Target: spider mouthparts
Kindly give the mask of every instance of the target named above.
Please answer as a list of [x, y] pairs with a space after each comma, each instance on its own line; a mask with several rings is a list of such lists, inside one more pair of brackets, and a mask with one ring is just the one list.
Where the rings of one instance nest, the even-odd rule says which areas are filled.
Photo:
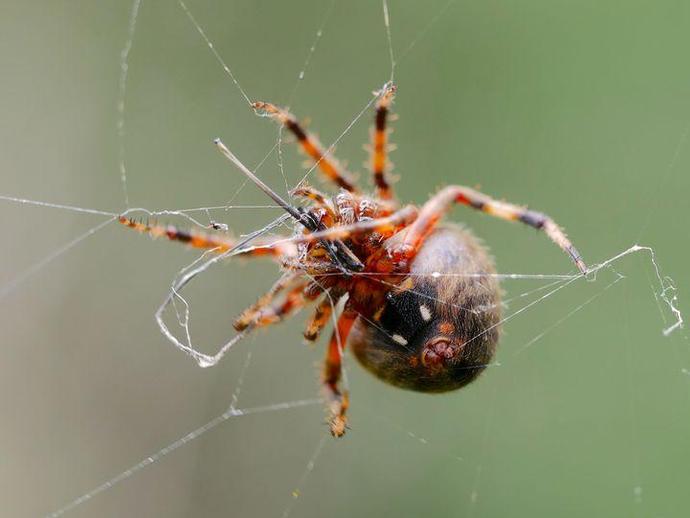
[[341, 241], [335, 241], [327, 247], [329, 253], [335, 261], [342, 273], [348, 277], [350, 277], [352, 271], [357, 272], [364, 270], [364, 265], [350, 249]]

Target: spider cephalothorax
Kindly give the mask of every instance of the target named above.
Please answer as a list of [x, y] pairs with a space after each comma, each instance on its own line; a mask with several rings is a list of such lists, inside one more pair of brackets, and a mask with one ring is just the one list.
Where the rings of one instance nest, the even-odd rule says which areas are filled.
[[440, 392], [458, 389], [475, 379], [492, 359], [498, 339], [500, 323], [500, 292], [493, 263], [485, 247], [465, 228], [438, 225], [444, 213], [458, 203], [509, 221], [518, 221], [542, 231], [569, 255], [583, 274], [587, 271], [585, 264], [562, 230], [546, 215], [491, 198], [467, 187], [446, 186], [420, 208], [410, 205], [399, 207], [387, 178], [388, 133], [386, 123], [396, 87], [389, 83], [378, 93], [371, 149], [371, 168], [375, 190], [372, 195], [362, 193], [343, 167], [308, 134], [291, 114], [268, 103], [254, 103], [257, 113], [276, 119], [294, 135], [303, 151], [313, 160], [325, 177], [340, 189], [330, 197], [303, 183], [290, 194], [307, 202], [300, 209], [286, 202], [247, 169], [218, 139], [216, 143], [221, 152], [292, 216], [296, 225], [294, 236], [239, 244], [225, 234], [181, 230], [175, 227], [141, 223], [122, 215], [120, 222], [139, 231], [222, 253], [232, 251], [234, 255], [273, 257], [285, 271], [271, 289], [236, 319], [234, 329], [245, 332], [276, 323], [309, 303], [317, 303], [303, 334], [308, 341], [315, 341], [330, 319], [339, 301], [345, 301], [328, 346], [323, 373], [323, 384], [329, 403], [331, 433], [337, 437], [345, 434], [348, 394], [340, 388], [342, 352], [349, 345], [362, 365], [384, 381], [403, 388], [427, 392]]

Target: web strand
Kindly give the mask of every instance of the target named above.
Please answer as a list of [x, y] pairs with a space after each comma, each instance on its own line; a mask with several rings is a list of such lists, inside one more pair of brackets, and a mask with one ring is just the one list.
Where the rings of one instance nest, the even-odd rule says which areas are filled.
[[310, 46], [302, 66], [298, 74], [294, 85], [287, 100], [286, 109], [289, 111], [294, 99], [301, 84], [305, 77], [313, 56], [322, 37], [326, 26], [330, 19], [335, 7], [337, 0], [332, 0], [328, 6], [322, 21], [315, 34], [315, 36]]
[[[313, 41], [308, 51], [301, 69], [297, 77], [287, 101], [285, 109], [289, 111], [299, 88], [304, 79], [312, 58], [323, 35], [324, 30], [333, 12], [337, 0], [332, 0], [327, 9], [320, 26], [317, 30]], [[279, 125], [277, 141], [278, 152], [277, 161], [279, 169], [285, 185], [285, 191], [288, 195], [291, 191], [289, 186], [287, 173], [285, 174], [282, 144], [283, 144], [283, 125]]]
[[197, 439], [231, 418], [293, 409], [320, 404], [321, 399], [304, 399], [241, 409], [230, 409], [157, 451], [119, 474], [80, 496], [66, 505], [47, 515], [50, 518], [56, 518], [72, 510], [126, 480], [145, 468], [159, 461], [164, 457], [181, 447]]
[[390, 65], [391, 69], [390, 73], [389, 82], [393, 82], [395, 78], [396, 61], [395, 60], [392, 38], [390, 18], [390, 12], [388, 4], [388, 0], [382, 0], [382, 5], [384, 24], [387, 40], [387, 46], [389, 54]]
[[134, 0], [131, 7], [126, 40], [120, 55], [120, 73], [118, 85], [117, 120], [117, 124], [119, 163], [120, 176], [124, 198], [125, 207], [129, 208], [129, 196], [127, 184], [126, 150], [125, 145], [126, 129], [125, 122], [125, 118], [127, 83], [129, 66], [129, 55], [132, 48], [141, 1], [142, 0]]
[[4, 195], [0, 195], [0, 200], [35, 206], [50, 208], [59, 209], [71, 212], [101, 215], [115, 217], [119, 214], [116, 213], [94, 209], [61, 204], [58, 204], [47, 202], [27, 199]]
[[520, 354], [540, 340], [551, 331], [562, 324], [578, 312], [603, 295], [613, 286], [625, 278], [623, 275], [618, 274], [617, 278], [606, 286], [600, 291], [593, 295], [570, 311], [563, 317], [559, 319], [553, 324], [549, 326], [520, 348], [515, 353], [515, 355]]
[[330, 437], [330, 434], [324, 434], [316, 446], [308, 461], [306, 466], [295, 487], [292, 493], [290, 501], [282, 514], [282, 518], [288, 518], [290, 515], [297, 501], [301, 494], [304, 485], [307, 479], [314, 469], [317, 461], [327, 441]]
[[626, 379], [627, 385], [629, 406], [628, 407], [631, 426], [629, 426], [631, 444], [634, 451], [631, 456], [633, 460], [634, 487], [632, 492], [633, 496], [633, 501], [636, 506], [642, 503], [642, 489], [639, 447], [640, 441], [638, 430], [638, 418], [636, 386], [633, 374], [632, 365], [632, 349], [626, 345], [633, 342], [629, 325], [630, 320], [629, 315], [629, 304], [630, 296], [625, 297], [625, 310], [627, 318], [625, 319], [624, 329], [627, 339], [621, 355], [625, 356], [627, 374]]
[[206, 44], [217, 61], [242, 95], [247, 104], [251, 107], [252, 103], [250, 99], [231, 70], [217, 50], [212, 42], [208, 37], [202, 27], [197, 21], [188, 8], [183, 0], [178, 0], [178, 3]]
[[43, 269], [47, 265], [102, 229], [114, 222], [116, 218], [114, 217], [95, 226], [51, 252], [40, 260], [29, 267], [3, 286], [0, 290], [0, 300], [4, 299], [26, 281]]
[[403, 51], [401, 52], [396, 64], [400, 62], [408, 56], [408, 55], [415, 47], [427, 34], [434, 25], [438, 22], [441, 17], [457, 0], [449, 0], [432, 18], [426, 26], [421, 30], [417, 34]]
[[638, 233], [637, 240], [640, 240], [645, 230], [649, 227], [658, 208], [662, 195], [663, 190], [668, 183], [673, 174], [677, 171], [676, 166], [682, 150], [688, 139], [688, 135], [690, 132], [690, 123], [688, 123], [681, 134], [679, 138], [673, 154], [667, 165], [665, 173], [661, 181], [657, 183], [657, 191], [648, 210], [644, 221]]

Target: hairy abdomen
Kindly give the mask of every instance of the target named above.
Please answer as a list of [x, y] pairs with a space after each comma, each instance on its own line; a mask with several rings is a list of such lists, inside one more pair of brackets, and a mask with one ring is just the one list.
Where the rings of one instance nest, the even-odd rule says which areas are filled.
[[378, 312], [378, 318], [358, 318], [349, 336], [348, 344], [361, 364], [379, 378], [391, 384], [408, 389], [427, 392], [442, 392], [460, 388], [475, 379], [492, 359], [498, 339], [501, 318], [500, 303], [500, 290], [492, 258], [480, 241], [467, 230], [456, 226], [444, 226], [437, 229], [429, 236], [411, 264], [409, 280], [405, 279], [399, 285], [403, 289], [393, 289], [387, 295], [383, 310]]

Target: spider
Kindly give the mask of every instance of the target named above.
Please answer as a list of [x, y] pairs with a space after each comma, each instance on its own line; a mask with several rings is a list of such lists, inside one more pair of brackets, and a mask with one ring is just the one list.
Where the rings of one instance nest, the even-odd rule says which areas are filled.
[[252, 105], [258, 114], [274, 119], [294, 135], [303, 152], [311, 158], [326, 180], [338, 186], [338, 192], [330, 197], [303, 182], [290, 195], [304, 201], [302, 208], [289, 204], [247, 169], [218, 138], [215, 143], [220, 151], [296, 220], [293, 236], [241, 244], [223, 232], [186, 231], [174, 226], [141, 222], [123, 215], [118, 219], [122, 224], [147, 234], [222, 253], [230, 252], [246, 257], [269, 256], [280, 264], [283, 274], [271, 288], [233, 322], [236, 331], [248, 332], [280, 322], [306, 305], [316, 303], [303, 334], [308, 343], [316, 341], [341, 301], [345, 301], [328, 345], [321, 378], [328, 405], [330, 432], [339, 438], [347, 429], [348, 392], [341, 387], [342, 357], [345, 346], [349, 346], [362, 366], [380, 379], [398, 387], [423, 392], [445, 392], [463, 387], [478, 377], [492, 359], [499, 337], [501, 318], [501, 294], [492, 259], [484, 245], [466, 228], [440, 223], [443, 216], [454, 204], [461, 204], [508, 221], [518, 221], [542, 231], [570, 257], [582, 274], [588, 273], [584, 261], [558, 225], [547, 215], [495, 199], [465, 186], [444, 187], [419, 208], [397, 203], [388, 175], [388, 121], [396, 87], [388, 82], [377, 94], [374, 126], [371, 132], [370, 166], [375, 190], [372, 194], [362, 192], [345, 168], [302, 127], [294, 115], [269, 103], [257, 102]]

